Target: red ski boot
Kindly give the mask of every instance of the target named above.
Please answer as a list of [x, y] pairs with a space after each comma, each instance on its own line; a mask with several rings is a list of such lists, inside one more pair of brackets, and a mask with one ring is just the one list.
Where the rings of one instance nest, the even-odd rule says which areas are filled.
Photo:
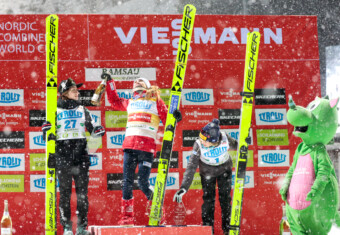
[[126, 200], [122, 199], [121, 204], [121, 217], [118, 223], [120, 225], [134, 225], [134, 207], [133, 209], [134, 202], [133, 204], [134, 199], [133, 198], [129, 200]]

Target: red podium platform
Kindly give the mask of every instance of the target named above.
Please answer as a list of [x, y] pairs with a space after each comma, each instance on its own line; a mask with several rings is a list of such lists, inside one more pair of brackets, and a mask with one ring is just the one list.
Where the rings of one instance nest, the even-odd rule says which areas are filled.
[[212, 228], [209, 226], [201, 226], [197, 225], [187, 226], [162, 226], [156, 227], [136, 226], [132, 227], [112, 226], [97, 226], [89, 226], [89, 231], [91, 231], [92, 235], [149, 235], [180, 235], [184, 234], [197, 235], [212, 235]]

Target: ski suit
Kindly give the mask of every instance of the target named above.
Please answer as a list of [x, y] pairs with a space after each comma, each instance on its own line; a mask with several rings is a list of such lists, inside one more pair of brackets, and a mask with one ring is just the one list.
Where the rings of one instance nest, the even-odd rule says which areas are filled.
[[133, 185], [135, 174], [135, 170], [138, 164], [139, 169], [138, 174], [138, 186], [150, 201], [152, 198], [152, 191], [149, 186], [149, 178], [151, 170], [151, 167], [156, 150], [156, 145], [157, 131], [159, 126], [160, 120], [164, 123], [166, 122], [167, 108], [162, 99], [146, 98], [145, 93], [139, 94], [136, 91], [131, 99], [120, 98], [115, 88], [114, 80], [108, 80], [106, 88], [107, 96], [112, 108], [118, 111], [127, 111], [128, 117], [125, 136], [122, 147], [124, 151], [123, 174], [123, 200], [129, 200], [133, 198]]
[[195, 173], [198, 166], [201, 178], [203, 193], [202, 218], [203, 224], [204, 225], [214, 226], [215, 194], [216, 180], [218, 185], [219, 198], [222, 214], [222, 230], [226, 233], [229, 231], [228, 226], [230, 221], [231, 201], [231, 194], [230, 196], [232, 181], [232, 160], [228, 153], [229, 150], [237, 150], [237, 141], [228, 135], [221, 132], [220, 139], [218, 146], [206, 148], [197, 139], [194, 144], [192, 153], [189, 159], [188, 165], [184, 175], [183, 181], [180, 188], [182, 188], [188, 191], [193, 179]]

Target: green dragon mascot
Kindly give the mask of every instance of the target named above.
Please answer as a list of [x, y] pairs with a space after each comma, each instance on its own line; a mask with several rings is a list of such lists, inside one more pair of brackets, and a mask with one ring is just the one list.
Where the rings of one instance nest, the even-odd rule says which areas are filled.
[[339, 192], [337, 180], [333, 166], [326, 149], [325, 145], [329, 143], [335, 135], [338, 125], [337, 105], [340, 98], [330, 100], [327, 96], [323, 98], [316, 97], [306, 108], [295, 105], [291, 97], [289, 103], [289, 109], [287, 113], [288, 122], [294, 126], [293, 134], [302, 139], [296, 150], [292, 164], [287, 173], [280, 191], [282, 198], [286, 203], [286, 213], [291, 230], [293, 234], [299, 234], [326, 235], [331, 229], [333, 223], [340, 224], [340, 217], [338, 213]]

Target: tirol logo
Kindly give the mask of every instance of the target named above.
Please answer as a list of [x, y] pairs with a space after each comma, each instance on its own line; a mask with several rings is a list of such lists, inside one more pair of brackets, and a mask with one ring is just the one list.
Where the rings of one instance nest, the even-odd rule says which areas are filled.
[[36, 179], [32, 182], [34, 182], [34, 186], [37, 188], [44, 189], [46, 188], [46, 179], [44, 178], [40, 178]]
[[46, 146], [46, 143], [43, 138], [43, 135], [39, 135], [41, 136], [37, 136], [33, 137], [33, 141], [35, 145], [44, 146]]
[[266, 153], [268, 154], [263, 154], [261, 157], [263, 162], [265, 163], [272, 164], [282, 163], [286, 161], [287, 155], [282, 153]]
[[58, 120], [73, 118], [81, 118], [83, 114], [84, 113], [74, 110], [68, 110], [64, 111], [58, 114], [57, 117]]
[[125, 134], [120, 134], [110, 137], [111, 143], [117, 145], [122, 145], [125, 138]]
[[90, 159], [90, 166], [97, 166], [98, 164], [98, 157], [95, 155], [89, 155]]
[[131, 107], [133, 109], [150, 109], [152, 105], [152, 104], [146, 101], [134, 101], [136, 102], [131, 102], [130, 108]]
[[11, 103], [18, 102], [20, 99], [20, 94], [13, 92], [9, 92], [11, 91], [3, 92], [4, 91], [0, 92], [0, 103]]
[[[175, 185], [176, 179], [175, 177], [167, 177], [167, 179], [166, 186], [170, 186]], [[157, 177], [153, 177], [149, 179], [150, 184], [151, 186], [155, 186], [156, 180]]]
[[0, 168], [14, 168], [20, 166], [22, 160], [19, 158], [7, 156], [7, 158], [5, 155], [4, 157], [0, 157]]
[[204, 92], [198, 91], [194, 92], [190, 92], [186, 94], [183, 95], [185, 95], [185, 99], [192, 102], [204, 102], [209, 100], [210, 98], [210, 94]]
[[259, 117], [261, 121], [268, 122], [276, 122], [281, 121], [283, 120], [283, 116], [284, 116], [282, 113], [278, 112], [266, 112], [259, 114]]

